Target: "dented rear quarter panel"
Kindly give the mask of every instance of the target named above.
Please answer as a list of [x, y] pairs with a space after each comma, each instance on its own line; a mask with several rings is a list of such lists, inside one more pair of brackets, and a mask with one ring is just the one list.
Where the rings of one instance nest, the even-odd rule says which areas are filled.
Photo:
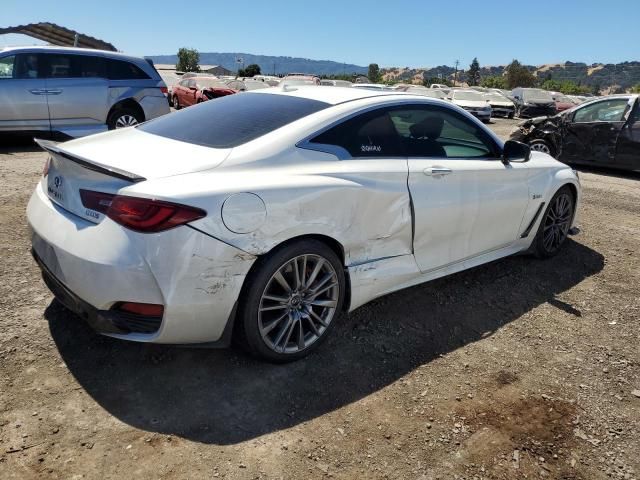
[[[251, 171], [238, 166], [222, 167], [195, 175], [184, 175], [181, 182], [173, 178], [142, 182], [127, 189], [127, 193], [149, 196], [153, 192], [162, 192], [173, 201], [181, 201], [202, 208], [208, 212], [208, 216], [191, 224], [196, 228], [252, 255], [263, 255], [286, 240], [305, 235], [324, 235], [336, 240], [343, 246], [346, 266], [363, 263], [380, 258], [412, 253], [412, 228], [411, 205], [407, 185], [407, 159], [373, 159], [339, 160], [331, 154], [291, 148], [277, 154], [278, 162], [267, 160], [253, 163]], [[231, 195], [245, 192], [261, 197], [266, 209], [266, 220], [249, 233], [240, 234], [232, 232], [224, 225], [222, 209], [225, 201]]]

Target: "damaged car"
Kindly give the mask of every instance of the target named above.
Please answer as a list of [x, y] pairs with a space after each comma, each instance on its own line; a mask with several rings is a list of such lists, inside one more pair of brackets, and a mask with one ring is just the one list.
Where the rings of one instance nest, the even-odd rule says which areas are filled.
[[484, 97], [488, 102], [492, 109], [492, 115], [505, 118], [514, 118], [515, 111], [515, 107], [514, 103], [510, 99], [499, 93], [492, 91], [483, 94]]
[[199, 103], [229, 95], [235, 94], [238, 90], [231, 88], [226, 84], [215, 77], [211, 76], [205, 77], [192, 77], [181, 81], [172, 88], [172, 105], [176, 110]]
[[470, 89], [454, 89], [449, 94], [448, 98], [451, 102], [467, 111], [487, 124], [490, 120], [492, 115], [492, 108], [489, 103], [489, 100], [485, 98], [483, 93]]
[[529, 144], [532, 150], [546, 153], [563, 162], [635, 170], [640, 170], [640, 109], [638, 95], [619, 95], [599, 98], [572, 108], [553, 117], [540, 117], [528, 120], [517, 126], [511, 134], [511, 139]]
[[118, 339], [165, 344], [194, 344], [211, 347], [228, 346], [232, 338], [260, 357], [280, 363], [301, 358], [319, 346], [343, 315], [382, 295], [521, 252], [549, 258], [559, 253], [574, 223], [581, 187], [573, 169], [519, 142], [503, 141], [465, 110], [443, 100], [403, 93], [320, 86], [259, 90], [231, 95], [130, 128], [65, 143], [38, 141], [50, 156], [26, 210], [34, 255], [46, 283], [61, 303], [101, 333]]
[[534, 88], [517, 88], [512, 91], [512, 97], [515, 104], [515, 115], [519, 118], [531, 118], [539, 116], [551, 116], [557, 113], [555, 101], [549, 92], [545, 90]]

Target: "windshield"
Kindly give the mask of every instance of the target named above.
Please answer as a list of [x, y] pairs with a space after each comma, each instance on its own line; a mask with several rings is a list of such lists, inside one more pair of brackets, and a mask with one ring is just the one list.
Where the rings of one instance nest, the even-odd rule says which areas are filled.
[[523, 99], [526, 101], [553, 102], [553, 99], [550, 93], [543, 90], [532, 89], [528, 90], [523, 90]]
[[457, 100], [478, 101], [485, 101], [481, 93], [474, 91], [452, 91], [452, 97]]
[[189, 108], [151, 120], [137, 127], [144, 132], [184, 142], [215, 148], [231, 148], [248, 142], [304, 117], [329, 107], [327, 103], [300, 97], [276, 94], [245, 93], [227, 96], [200, 104], [197, 108]]
[[197, 86], [201, 88], [228, 88], [227, 85], [226, 85], [217, 79], [213, 78], [197, 78], [196, 81]]
[[493, 92], [492, 93], [488, 93], [484, 94], [484, 98], [491, 101], [500, 102], [509, 102], [509, 99], [500, 94]]

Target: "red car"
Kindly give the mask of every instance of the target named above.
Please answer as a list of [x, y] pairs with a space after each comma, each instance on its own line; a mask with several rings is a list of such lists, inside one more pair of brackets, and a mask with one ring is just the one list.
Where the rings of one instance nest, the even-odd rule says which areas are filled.
[[560, 95], [552, 95], [555, 102], [557, 112], [561, 112], [569, 109], [575, 106], [575, 103], [571, 99], [564, 95], [558, 94]]
[[192, 78], [184, 79], [172, 87], [172, 105], [177, 109], [212, 99], [237, 93], [237, 90], [232, 89], [216, 78], [212, 77], [190, 77]]

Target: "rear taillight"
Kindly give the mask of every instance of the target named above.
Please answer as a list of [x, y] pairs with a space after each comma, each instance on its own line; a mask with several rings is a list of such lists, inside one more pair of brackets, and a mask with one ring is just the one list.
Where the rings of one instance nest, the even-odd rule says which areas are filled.
[[144, 233], [151, 233], [163, 231], [179, 226], [206, 216], [206, 212], [200, 209], [173, 203], [137, 197], [115, 195], [99, 192], [84, 190], [80, 190], [81, 201], [85, 207], [104, 214], [116, 222], [132, 230]]
[[114, 308], [114, 310], [120, 311], [136, 315], [150, 317], [162, 317], [164, 310], [164, 306], [157, 304], [138, 303], [130, 302], [124, 302], [117, 304]]
[[160, 91], [165, 95], [168, 95], [168, 87], [160, 87]]

